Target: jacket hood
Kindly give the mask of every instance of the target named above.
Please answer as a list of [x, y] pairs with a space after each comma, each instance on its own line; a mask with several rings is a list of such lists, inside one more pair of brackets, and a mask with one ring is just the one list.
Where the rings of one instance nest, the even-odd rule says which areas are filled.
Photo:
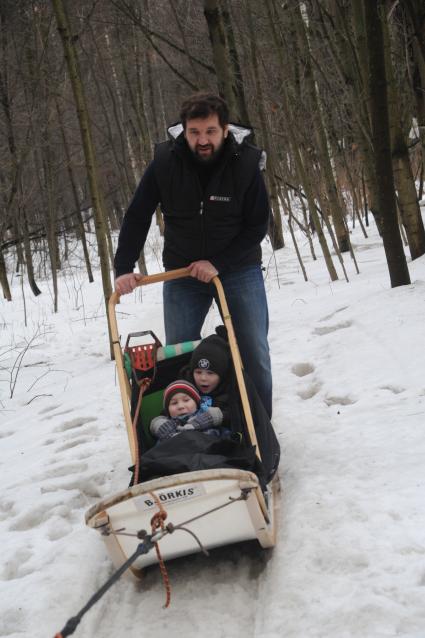
[[[232, 134], [238, 144], [242, 143], [244, 139], [248, 138], [253, 132], [252, 128], [230, 123], [229, 126], [229, 130]], [[178, 122], [173, 124], [168, 127], [168, 133], [171, 139], [177, 139], [179, 135], [183, 132], [183, 126], [181, 122]]]
[[[237, 144], [241, 144], [250, 138], [254, 130], [250, 127], [229, 123], [229, 130]], [[167, 130], [170, 139], [174, 141], [178, 139], [183, 134], [183, 126], [180, 121], [169, 126]], [[266, 152], [262, 149], [259, 164], [260, 170], [265, 170], [266, 166], [267, 156]]]

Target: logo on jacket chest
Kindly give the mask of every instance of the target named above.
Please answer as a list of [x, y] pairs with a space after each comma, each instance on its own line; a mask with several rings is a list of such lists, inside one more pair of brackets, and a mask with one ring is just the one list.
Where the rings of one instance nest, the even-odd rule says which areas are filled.
[[223, 202], [229, 202], [231, 201], [231, 197], [218, 195], [211, 195], [209, 198], [210, 201]]

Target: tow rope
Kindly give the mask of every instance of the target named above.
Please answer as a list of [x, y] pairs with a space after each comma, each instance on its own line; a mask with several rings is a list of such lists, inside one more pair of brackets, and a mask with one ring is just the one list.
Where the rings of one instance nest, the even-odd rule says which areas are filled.
[[[159, 511], [152, 516], [151, 522], [152, 536], [160, 529], [164, 532], [165, 526], [164, 522], [168, 516], [159, 499], [155, 493], [151, 492], [150, 494], [157, 504]], [[164, 607], [165, 609], [169, 606], [171, 598], [171, 586], [167, 570], [161, 554], [158, 542], [154, 542], [156, 552], [160, 570], [166, 592], [166, 601]]]
[[169, 523], [165, 526], [164, 522], [167, 514], [155, 493], [151, 493], [160, 510], [155, 513], [151, 520], [152, 533], [148, 534], [145, 529], [134, 533], [125, 532], [125, 528], [104, 533], [108, 534], [132, 536], [143, 540], [137, 547], [135, 551], [89, 600], [77, 614], [69, 619], [63, 629], [55, 634], [54, 638], [65, 638], [73, 634], [84, 616], [120, 578], [123, 574], [134, 562], [139, 556], [149, 553], [155, 546], [162, 577], [166, 590], [166, 602], [164, 607], [168, 607], [171, 599], [171, 589], [168, 574], [157, 543], [165, 536], [179, 530], [187, 532], [195, 539], [203, 553], [209, 557], [209, 554], [193, 531], [188, 529], [187, 525], [207, 515], [222, 509], [238, 501], [247, 500], [249, 494], [253, 488], [243, 488], [239, 497], [235, 498], [230, 497], [229, 501], [177, 525]]

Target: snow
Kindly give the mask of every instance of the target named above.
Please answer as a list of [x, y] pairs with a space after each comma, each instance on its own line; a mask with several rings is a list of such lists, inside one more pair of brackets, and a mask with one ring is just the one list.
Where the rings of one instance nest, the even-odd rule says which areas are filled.
[[[232, 637], [273, 638], [382, 638], [386, 637], [421, 638], [425, 637], [425, 503], [424, 492], [425, 334], [425, 257], [409, 263], [412, 285], [391, 289], [382, 244], [374, 228], [367, 229], [371, 237], [364, 239], [355, 228], [352, 238], [361, 274], [357, 274], [349, 257], [344, 258], [350, 281], [330, 282], [322, 257], [313, 263], [306, 242], [299, 237], [309, 279], [305, 283], [291, 245], [273, 255], [265, 242], [266, 283], [271, 317], [270, 333], [274, 378], [274, 423], [283, 450], [279, 472], [282, 486], [277, 548], [263, 551], [256, 542], [216, 549], [209, 558], [199, 554], [168, 563], [172, 589], [172, 607], [163, 610], [165, 596], [158, 568], [150, 568], [139, 585], [123, 577], [84, 618], [74, 636], [107, 638], [145, 636], [189, 638], [205, 633], [211, 638]], [[16, 276], [13, 282], [13, 303], [0, 300], [0, 440], [2, 476], [0, 519], [2, 562], [0, 573], [0, 635], [12, 638], [54, 636], [114, 571], [100, 535], [84, 525], [84, 512], [97, 500], [127, 487], [130, 458], [115, 370], [110, 358], [99, 272], [93, 285], [86, 283], [84, 273], [75, 266], [60, 275], [59, 313], [52, 315], [51, 282], [38, 281], [44, 293], [36, 299]], [[117, 312], [123, 340], [129, 331], [151, 329], [163, 338], [161, 286], [155, 284], [122, 299]], [[151, 236], [150, 272], [157, 272], [158, 240]], [[217, 321], [214, 315], [208, 317], [205, 334], [212, 332]]]

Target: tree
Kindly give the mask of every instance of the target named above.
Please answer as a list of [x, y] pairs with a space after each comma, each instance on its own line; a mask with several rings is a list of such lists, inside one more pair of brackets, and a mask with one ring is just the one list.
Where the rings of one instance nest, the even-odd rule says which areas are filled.
[[62, 42], [66, 61], [71, 82], [77, 111], [88, 176], [93, 208], [97, 241], [106, 311], [109, 325], [108, 302], [112, 292], [109, 265], [106, 223], [103, 210], [97, 173], [98, 169], [92, 137], [91, 128], [78, 61], [64, 6], [62, 0], [52, 0], [58, 29]]
[[369, 77], [370, 106], [371, 114], [373, 155], [377, 181], [379, 206], [382, 216], [382, 234], [392, 287], [409, 284], [410, 279], [398, 225], [391, 152], [391, 146], [388, 107], [383, 31], [381, 22], [384, 5], [383, 1], [371, 2], [367, 0], [362, 0], [364, 9]]

